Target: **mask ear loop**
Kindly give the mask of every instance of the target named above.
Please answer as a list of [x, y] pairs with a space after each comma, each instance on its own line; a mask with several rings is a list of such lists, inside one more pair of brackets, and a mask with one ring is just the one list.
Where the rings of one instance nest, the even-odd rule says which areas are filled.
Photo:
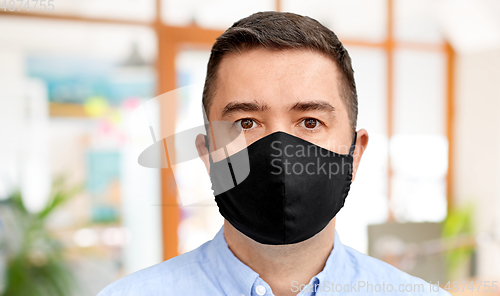
[[357, 134], [357, 132], [355, 132], [354, 135], [351, 146], [349, 151], [349, 155], [353, 156], [356, 146]]
[[212, 166], [213, 163], [213, 159], [212, 161], [211, 155], [209, 151], [209, 144], [207, 135], [204, 135], [205, 141], [205, 147], [207, 148], [209, 157], [209, 161]]
[[[227, 158], [227, 162], [231, 175], [234, 186], [237, 186], [238, 183], [237, 182], [233, 167], [229, 157]], [[209, 144], [207, 135], [204, 135], [205, 139], [205, 146], [209, 151]], [[213, 160], [211, 157], [210, 151], [209, 153], [208, 151], [209, 156], [209, 160], [211, 167], [213, 164]], [[227, 156], [227, 152], [226, 150], [226, 154]]]

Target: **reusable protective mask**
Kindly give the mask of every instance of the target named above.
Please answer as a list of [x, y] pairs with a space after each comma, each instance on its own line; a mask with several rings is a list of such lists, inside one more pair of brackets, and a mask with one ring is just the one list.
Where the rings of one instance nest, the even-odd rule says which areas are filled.
[[[341, 155], [284, 132], [275, 132], [256, 141], [247, 147], [245, 152], [240, 151], [214, 163], [211, 157], [210, 175], [216, 203], [222, 216], [239, 231], [259, 243], [272, 245], [293, 244], [309, 239], [326, 227], [343, 206], [349, 191], [352, 177], [353, 157], [356, 141], [356, 133], [352, 141], [349, 154]], [[248, 165], [248, 161], [250, 165], [250, 173], [243, 179], [238, 176], [238, 167]]]

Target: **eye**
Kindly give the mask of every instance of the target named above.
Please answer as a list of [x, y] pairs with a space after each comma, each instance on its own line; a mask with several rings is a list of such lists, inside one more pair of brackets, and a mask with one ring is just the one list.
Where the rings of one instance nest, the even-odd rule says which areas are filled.
[[247, 118], [243, 118], [245, 119], [242, 119], [235, 121], [235, 124], [237, 124], [237, 127], [244, 130], [250, 130], [256, 127], [257, 125], [255, 121], [251, 119]]
[[304, 118], [300, 124], [300, 125], [306, 128], [306, 129], [313, 130], [317, 128], [321, 125], [321, 122], [319, 120], [312, 118]]

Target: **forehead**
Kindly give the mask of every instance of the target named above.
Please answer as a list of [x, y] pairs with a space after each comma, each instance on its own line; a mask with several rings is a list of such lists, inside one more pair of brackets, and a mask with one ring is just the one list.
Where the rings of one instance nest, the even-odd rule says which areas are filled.
[[309, 50], [277, 50], [255, 49], [239, 53], [232, 53], [225, 56], [222, 60], [217, 73], [216, 91], [212, 103], [210, 113], [216, 116], [229, 103], [235, 101], [263, 101], [272, 108], [277, 109], [302, 100], [327, 100], [339, 110], [344, 108], [341, 103], [339, 89], [338, 71], [334, 61], [320, 53]]

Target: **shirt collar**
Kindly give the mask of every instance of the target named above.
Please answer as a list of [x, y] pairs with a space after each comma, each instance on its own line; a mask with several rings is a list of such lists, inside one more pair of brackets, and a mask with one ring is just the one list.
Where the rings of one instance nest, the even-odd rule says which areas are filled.
[[[252, 295], [252, 288], [260, 275], [239, 260], [231, 251], [228, 246], [224, 236], [224, 226], [222, 226], [212, 241], [210, 246], [209, 259], [219, 280], [219, 284], [227, 295], [237, 295], [243, 291], [244, 295]], [[319, 284], [336, 279], [341, 278], [345, 270], [345, 250], [336, 229], [333, 247], [330, 253], [323, 270], [311, 279], [310, 284]]]

